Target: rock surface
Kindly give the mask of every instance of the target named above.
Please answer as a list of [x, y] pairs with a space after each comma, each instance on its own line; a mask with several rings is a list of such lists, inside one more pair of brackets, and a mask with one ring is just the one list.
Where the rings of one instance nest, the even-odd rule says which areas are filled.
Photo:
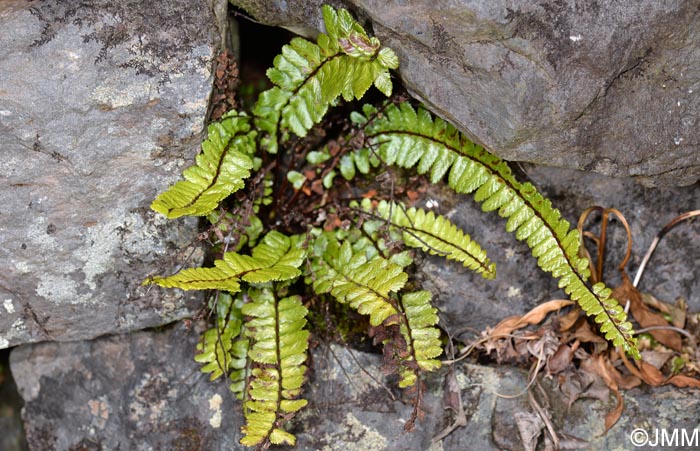
[[[224, 382], [212, 383], [199, 372], [192, 355], [197, 333], [181, 323], [158, 331], [147, 331], [74, 343], [44, 343], [19, 347], [11, 353], [11, 365], [26, 403], [23, 414], [30, 449], [237, 450], [247, 449], [238, 444], [242, 419], [239, 405], [230, 394]], [[529, 379], [524, 370], [506, 366], [493, 367], [457, 363], [454, 380], [459, 389], [468, 424], [432, 445], [431, 439], [451, 422], [450, 413], [443, 410], [444, 370], [429, 379], [425, 402], [426, 418], [417, 424], [414, 433], [403, 432], [404, 422], [409, 418], [411, 409], [396, 389], [388, 388], [379, 368], [381, 356], [346, 349], [336, 345], [322, 345], [313, 352], [314, 370], [306, 390], [309, 405], [295, 421], [293, 432], [297, 434], [297, 449], [305, 451], [362, 451], [523, 450], [516, 418], [533, 414], [526, 396], [504, 398], [524, 391]], [[653, 435], [656, 428], [685, 428], [691, 435], [700, 415], [700, 401], [697, 391], [662, 388], [653, 390], [635, 389], [624, 393], [626, 410], [619, 422], [603, 437], [604, 417], [614, 406], [614, 397], [610, 401], [578, 400], [567, 410], [565, 400], [549, 379], [543, 378], [541, 384], [546, 391], [551, 421], [562, 440], [578, 445], [577, 449], [633, 449], [628, 436], [634, 429], [641, 428]], [[537, 394], [539, 404], [545, 405], [542, 396]]]
[[84, 339], [108, 333], [122, 332], [161, 324], [192, 314], [194, 296], [137, 287], [146, 276], [174, 270], [176, 254], [186, 248], [196, 235], [196, 220], [167, 223], [147, 208], [155, 195], [176, 179], [198, 149], [212, 83], [212, 66], [222, 39], [213, 10], [227, 4], [222, 0], [172, 0], [153, 6], [145, 2], [92, 0], [78, 4], [52, 0], [43, 2], [13, 1], [0, 3], [0, 103], [0, 218], [3, 230], [0, 239], [0, 348], [33, 341]]
[[451, 2], [384, 0], [347, 0], [330, 2], [326, 0], [232, 0], [264, 22], [311, 34], [323, 27], [320, 12], [323, 2], [346, 7], [371, 23], [377, 37], [399, 54], [401, 78], [414, 96], [500, 156], [509, 160], [588, 170], [614, 176], [633, 175], [648, 184], [689, 185], [700, 178], [700, 67], [696, 63], [700, 58], [700, 11], [695, 0], [621, 2], [607, 0], [585, 5], [563, 2], [534, 3], [529, 1]]
[[72, 343], [44, 343], [16, 348], [11, 355], [11, 366], [25, 404], [23, 415], [29, 450], [109, 449], [148, 450], [227, 450], [236, 449], [242, 417], [239, 410], [230, 408], [233, 398], [224, 382], [211, 383], [206, 375], [201, 374], [192, 358], [198, 334], [180, 323], [160, 331], [144, 331]]
[[[616, 406], [613, 397], [608, 401], [601, 401], [588, 398], [578, 400], [567, 409], [567, 401], [559, 390], [552, 385], [553, 381], [543, 378], [541, 382], [541, 390], [533, 389], [538, 404], [547, 404], [551, 422], [561, 441], [562, 449], [609, 450], [655, 449], [647, 446], [635, 447], [630, 440], [630, 434], [637, 428], [644, 429], [653, 440], [656, 429], [682, 429], [691, 435], [698, 427], [697, 419], [700, 414], [700, 401], [697, 397], [697, 390], [686, 390], [670, 389], [666, 387], [652, 390], [634, 389], [622, 393], [626, 408], [620, 420], [605, 434], [604, 416]], [[495, 368], [469, 364], [458, 365], [456, 379], [459, 386], [467, 420], [467, 426], [456, 430], [434, 447], [433, 451], [470, 449], [479, 450], [498, 450], [519, 451], [525, 449], [517, 421], [528, 417], [533, 418], [533, 408], [529, 405], [527, 395], [521, 395], [528, 383], [528, 376], [524, 371], [507, 366]], [[689, 449], [685, 446], [670, 446], [664, 449]], [[538, 442], [543, 443], [545, 439], [540, 437]]]
[[[192, 359], [199, 331], [180, 323], [161, 329], [71, 343], [45, 343], [21, 346], [11, 352], [11, 366], [25, 404], [22, 414], [30, 450], [77, 449], [180, 450], [246, 450], [238, 442], [243, 421], [240, 407], [223, 380], [212, 383]], [[298, 450], [356, 450], [360, 451], [403, 450], [423, 451], [429, 447], [430, 434], [404, 434], [402, 422], [410, 416], [411, 408], [393, 397], [372, 378], [382, 379], [378, 368], [379, 356], [352, 351], [336, 346], [322, 346], [314, 354], [315, 368], [308, 390], [310, 403], [297, 423]], [[435, 414], [420, 426], [432, 425], [440, 416]], [[437, 398], [427, 395], [429, 406], [436, 406]]]

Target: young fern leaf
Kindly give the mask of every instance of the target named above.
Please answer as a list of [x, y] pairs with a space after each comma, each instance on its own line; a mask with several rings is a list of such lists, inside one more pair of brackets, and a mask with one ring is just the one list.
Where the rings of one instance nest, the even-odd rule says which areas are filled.
[[374, 326], [380, 325], [388, 318], [397, 313], [396, 309], [390, 298], [390, 293], [399, 291], [409, 279], [401, 266], [377, 255], [368, 260], [363, 249], [356, 253], [348, 241], [344, 241], [340, 247], [336, 248], [337, 252], [327, 251], [322, 261], [317, 265], [313, 287], [317, 294], [329, 293], [341, 303], [347, 303], [360, 313], [370, 316], [370, 323]]
[[241, 313], [242, 298], [234, 299], [230, 294], [221, 292], [218, 297], [216, 308], [217, 325], [209, 329], [202, 334], [196, 348], [199, 353], [195, 355], [194, 361], [203, 364], [201, 372], [210, 374], [210, 380], [215, 380], [223, 374], [227, 374], [233, 369], [241, 369], [240, 354], [235, 353], [234, 346], [241, 332], [243, 317]]
[[326, 33], [320, 35], [316, 44], [302, 38], [294, 38], [274, 60], [274, 67], [268, 70], [267, 76], [275, 86], [261, 94], [253, 110], [257, 128], [267, 133], [260, 144], [270, 153], [276, 153], [279, 143], [286, 140], [286, 136], [279, 137], [279, 133], [290, 130], [299, 137], [305, 136], [310, 128], [321, 120], [331, 105], [341, 96], [346, 100], [360, 99], [373, 84], [387, 96], [391, 96], [392, 86], [388, 69], [398, 68], [398, 59], [391, 49], [381, 47], [380, 42], [375, 38], [370, 38], [347, 10], [336, 11], [328, 5], [324, 5], [323, 12]]
[[155, 199], [151, 205], [152, 209], [172, 219], [185, 215], [205, 216], [215, 209], [221, 201], [244, 186], [244, 181], [250, 174], [253, 164], [251, 156], [255, 150], [256, 131], [251, 130], [250, 118], [243, 113], [232, 111], [222, 117], [220, 121], [209, 125], [207, 138], [202, 144], [202, 151], [196, 158], [196, 165], [188, 168], [183, 172], [184, 180], [177, 182]]
[[371, 150], [386, 164], [409, 168], [416, 167], [418, 174], [429, 174], [432, 183], [436, 183], [446, 176], [449, 186], [459, 193], [474, 193], [475, 200], [481, 203], [484, 211], [498, 210], [499, 215], [507, 219], [506, 230], [513, 232], [518, 240], [526, 241], [541, 268], [559, 279], [559, 286], [591, 316], [595, 319], [606, 338], [616, 346], [622, 346], [626, 352], [638, 358], [639, 354], [631, 325], [616, 299], [610, 297], [610, 291], [601, 282], [590, 288], [585, 284], [590, 275], [587, 260], [578, 256], [580, 236], [550, 203], [529, 183], [520, 183], [515, 179], [506, 163], [470, 141], [451, 125], [439, 118], [434, 119], [423, 107], [416, 110], [406, 102], [399, 106], [389, 105], [380, 116], [374, 107], [364, 107], [365, 117], [353, 116], [356, 123], [363, 123], [367, 149]]
[[430, 302], [432, 295], [427, 291], [419, 291], [402, 295], [400, 304], [405, 320], [400, 323], [400, 331], [406, 341], [409, 352], [407, 356], [401, 360], [401, 368], [399, 372], [400, 379], [399, 386], [403, 388], [414, 385], [418, 381], [419, 371], [433, 371], [441, 368], [441, 362], [435, 358], [442, 354], [442, 345], [440, 339], [440, 330], [434, 326], [438, 323], [437, 308], [432, 307]]
[[378, 216], [401, 230], [404, 243], [408, 246], [420, 249], [431, 254], [442, 256], [449, 260], [454, 260], [461, 263], [466, 267], [480, 274], [487, 279], [493, 279], [496, 275], [495, 264], [490, 262], [482, 248], [458, 227], [443, 216], [434, 214], [433, 212], [415, 208], [407, 209], [401, 204], [381, 200], [374, 208], [370, 199], [363, 199], [362, 204], [362, 209]]
[[270, 231], [253, 250], [251, 256], [241, 254], [233, 252], [227, 252], [222, 260], [215, 260], [213, 268], [193, 268], [185, 269], [170, 277], [154, 277], [145, 281], [145, 284], [153, 283], [166, 288], [180, 288], [185, 290], [200, 289], [216, 289], [235, 293], [241, 291], [240, 282], [243, 281], [255, 284], [276, 281], [292, 280], [301, 274], [299, 267], [303, 261], [306, 251], [299, 246], [300, 238], [296, 236], [288, 237], [276, 231]]
[[244, 400], [244, 415], [247, 423], [240, 429], [244, 435], [240, 442], [246, 446], [263, 446], [267, 443], [295, 445], [295, 437], [281, 427], [296, 412], [306, 405], [307, 401], [299, 398], [302, 386], [305, 380], [306, 368], [303, 364], [307, 358], [309, 332], [305, 330], [307, 309], [303, 306], [299, 296], [292, 296], [278, 300], [275, 292], [268, 287], [261, 290], [249, 290], [251, 301], [242, 307], [242, 313], [248, 317], [245, 334], [251, 340], [248, 355], [253, 363], [247, 385], [246, 396]]

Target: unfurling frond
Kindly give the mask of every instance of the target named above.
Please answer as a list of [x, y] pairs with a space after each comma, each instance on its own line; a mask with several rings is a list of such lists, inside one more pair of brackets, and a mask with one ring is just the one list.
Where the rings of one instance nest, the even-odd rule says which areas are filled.
[[250, 174], [253, 164], [251, 156], [254, 152], [256, 131], [251, 130], [250, 118], [244, 114], [233, 111], [223, 116], [220, 121], [209, 125], [207, 138], [202, 144], [202, 151], [196, 158], [196, 165], [190, 167], [183, 172], [184, 180], [177, 182], [156, 198], [151, 205], [152, 209], [172, 219], [185, 215], [205, 216], [215, 209], [221, 201], [244, 186], [244, 181]]
[[257, 284], [261, 283], [294, 279], [301, 274], [299, 268], [305, 256], [305, 250], [299, 247], [299, 237], [288, 237], [276, 231], [272, 231], [267, 234], [260, 243], [253, 250], [251, 256], [228, 251], [221, 260], [216, 260], [214, 268], [189, 268], [169, 277], [154, 277], [144, 283], [152, 283], [169, 288], [179, 288], [187, 290], [198, 289], [214, 289], [223, 290], [233, 293], [240, 291], [240, 281]]
[[282, 429], [282, 425], [296, 412], [307, 404], [306, 400], [299, 398], [306, 373], [305, 363], [307, 355], [309, 332], [305, 330], [307, 309], [303, 306], [299, 296], [288, 297], [278, 300], [276, 293], [269, 288], [258, 290], [249, 290], [251, 301], [242, 307], [242, 313], [251, 319], [247, 321], [245, 334], [250, 339], [249, 357], [253, 362], [247, 385], [246, 396], [244, 400], [244, 415], [247, 423], [241, 428], [243, 435], [240, 443], [247, 446], [257, 446], [266, 443], [295, 445], [295, 436]]
[[515, 179], [506, 163], [472, 142], [451, 125], [439, 118], [434, 119], [423, 107], [416, 110], [407, 102], [398, 106], [390, 105], [379, 115], [372, 106], [364, 107], [365, 117], [354, 116], [355, 123], [363, 124], [366, 138], [366, 148], [376, 152], [377, 158], [387, 164], [416, 169], [419, 174], [428, 174], [433, 184], [447, 176], [448, 185], [459, 193], [474, 193], [475, 200], [481, 203], [484, 211], [498, 210], [499, 215], [507, 219], [506, 230], [515, 233], [517, 239], [526, 241], [541, 268], [559, 279], [559, 286], [600, 324], [600, 329], [614, 345], [623, 347], [625, 351], [636, 357], [638, 353], [632, 327], [618, 302], [610, 296], [610, 290], [598, 283], [591, 289], [586, 284], [590, 274], [587, 260], [578, 256], [580, 236], [551, 204], [529, 183], [520, 183]]
[[399, 203], [381, 201], [374, 206], [369, 199], [364, 199], [361, 206], [365, 211], [370, 212], [388, 222], [391, 226], [399, 228], [402, 232], [403, 241], [408, 246], [420, 249], [431, 254], [443, 256], [447, 259], [458, 261], [468, 268], [480, 274], [485, 278], [492, 279], [496, 276], [495, 264], [490, 262], [482, 248], [458, 227], [442, 215], [436, 215], [432, 212], [417, 208], [407, 208]]
[[286, 129], [299, 136], [304, 137], [310, 128], [321, 120], [331, 105], [341, 96], [346, 100], [360, 99], [373, 84], [387, 96], [391, 95], [392, 85], [388, 69], [398, 68], [398, 59], [391, 49], [382, 48], [377, 38], [369, 37], [348, 11], [342, 9], [337, 12], [327, 5], [322, 8], [326, 32], [320, 35], [316, 44], [302, 38], [294, 38], [274, 60], [274, 67], [268, 70], [267, 75], [275, 86], [261, 94], [254, 109], [256, 127], [267, 133], [261, 144], [271, 153], [276, 153], [278, 144], [286, 140]]

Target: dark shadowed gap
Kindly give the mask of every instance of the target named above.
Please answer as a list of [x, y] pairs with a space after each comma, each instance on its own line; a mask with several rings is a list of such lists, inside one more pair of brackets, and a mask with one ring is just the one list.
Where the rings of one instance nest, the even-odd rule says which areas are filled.
[[0, 449], [4, 451], [24, 451], [28, 449], [20, 415], [21, 409], [23, 406], [23, 401], [17, 390], [14, 378], [10, 371], [9, 360], [11, 349], [2, 349], [0, 352]]

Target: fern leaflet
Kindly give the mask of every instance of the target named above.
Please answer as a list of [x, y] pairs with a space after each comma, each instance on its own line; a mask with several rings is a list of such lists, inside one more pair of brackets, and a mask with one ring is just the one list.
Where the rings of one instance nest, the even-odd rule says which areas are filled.
[[377, 110], [369, 105], [364, 108], [365, 117], [354, 116], [354, 120], [364, 126], [366, 148], [376, 153], [378, 159], [387, 164], [408, 168], [416, 167], [418, 174], [429, 174], [432, 183], [436, 183], [446, 176], [449, 186], [459, 193], [474, 193], [475, 200], [481, 203], [484, 211], [498, 210], [499, 215], [507, 219], [506, 230], [515, 233], [516, 239], [526, 241], [541, 268], [559, 279], [559, 286], [591, 316], [595, 319], [606, 338], [632, 355], [639, 357], [631, 324], [627, 320], [626, 314], [604, 285], [599, 283], [590, 288], [586, 284], [590, 274], [587, 260], [578, 256], [580, 238], [577, 230], [571, 230], [568, 221], [561, 218], [560, 212], [529, 183], [520, 183], [515, 179], [506, 163], [470, 141], [451, 125], [439, 118], [434, 119], [423, 107], [416, 110], [406, 102], [399, 106], [390, 105], [380, 114], [375, 114]]
[[250, 118], [242, 113], [231, 111], [222, 117], [220, 121], [209, 125], [207, 138], [202, 144], [202, 151], [196, 158], [196, 165], [188, 168], [182, 173], [185, 179], [176, 183], [156, 198], [151, 205], [152, 209], [172, 219], [185, 215], [200, 216], [206, 215], [216, 208], [221, 201], [244, 186], [244, 181], [250, 174], [253, 164], [251, 157], [255, 149], [256, 131], [251, 130]]
[[198, 352], [195, 356], [194, 360], [202, 365], [201, 372], [210, 374], [210, 380], [215, 380], [223, 374], [228, 374], [231, 380], [230, 390], [241, 400], [245, 390], [245, 382], [247, 377], [248, 361], [247, 357], [249, 340], [243, 336], [243, 316], [241, 309], [243, 302], [242, 296], [234, 297], [227, 293], [219, 292], [216, 308], [217, 324], [203, 333], [196, 347]]
[[200, 289], [214, 289], [223, 290], [233, 293], [241, 291], [240, 282], [259, 283], [288, 280], [298, 277], [301, 273], [299, 267], [305, 258], [305, 250], [299, 247], [299, 237], [288, 237], [276, 231], [270, 231], [253, 250], [251, 256], [227, 251], [223, 259], [215, 260], [213, 268], [191, 268], [185, 269], [170, 277], [153, 277], [144, 283], [152, 283], [169, 288], [180, 288], [185, 290]]

